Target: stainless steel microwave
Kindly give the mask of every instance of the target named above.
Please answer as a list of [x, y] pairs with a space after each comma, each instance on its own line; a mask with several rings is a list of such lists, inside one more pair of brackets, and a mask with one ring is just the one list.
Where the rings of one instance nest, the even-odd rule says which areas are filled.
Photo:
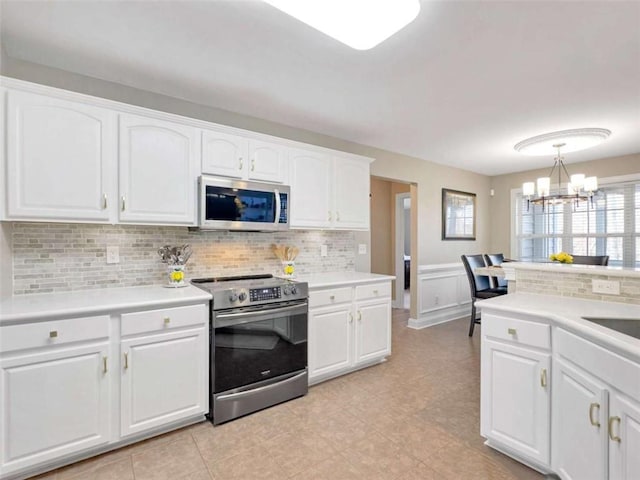
[[214, 229], [260, 231], [272, 231], [287, 230], [289, 226], [290, 187], [283, 185], [228, 179], [203, 175], [199, 179], [199, 228], [204, 229]]

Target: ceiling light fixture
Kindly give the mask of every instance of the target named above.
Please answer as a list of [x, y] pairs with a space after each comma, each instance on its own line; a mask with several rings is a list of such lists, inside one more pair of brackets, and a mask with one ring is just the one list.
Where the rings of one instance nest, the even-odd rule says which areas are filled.
[[420, 10], [419, 0], [264, 0], [265, 2], [333, 38], [357, 50], [364, 50], [371, 49], [403, 28], [416, 18]]
[[[610, 130], [598, 128], [585, 128], [554, 132], [530, 138], [517, 143], [514, 147], [516, 151], [528, 155], [547, 155], [552, 152], [556, 154], [554, 165], [548, 177], [538, 178], [536, 183], [532, 182], [523, 182], [522, 191], [523, 195], [527, 200], [527, 211], [530, 203], [543, 205], [541, 210], [545, 211], [545, 205], [553, 204], [572, 203], [577, 206], [581, 200], [590, 199], [593, 203], [593, 196], [598, 188], [598, 181], [596, 176], [587, 177], [583, 174], [569, 175], [564, 163], [564, 158], [560, 151], [571, 152], [582, 150], [596, 145], [607, 139], [611, 133]], [[558, 181], [557, 186], [553, 195], [551, 188], [551, 181], [556, 168]], [[567, 193], [562, 193], [562, 177], [563, 171], [567, 178]], [[534, 197], [537, 188], [538, 197]]]

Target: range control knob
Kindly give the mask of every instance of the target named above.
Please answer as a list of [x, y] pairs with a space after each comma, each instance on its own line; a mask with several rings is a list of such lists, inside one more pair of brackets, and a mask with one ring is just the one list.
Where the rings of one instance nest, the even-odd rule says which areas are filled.
[[283, 291], [284, 295], [288, 295], [291, 294], [291, 290], [290, 286], [287, 285], [283, 287]]
[[295, 285], [292, 285], [290, 291], [290, 293], [294, 295], [298, 293], [297, 288]]
[[238, 298], [240, 302], [244, 302], [247, 298], [247, 294], [245, 292], [241, 292], [238, 297]]
[[238, 294], [237, 296], [236, 292], [231, 292], [229, 296], [229, 301], [232, 302], [236, 302], [238, 299]]

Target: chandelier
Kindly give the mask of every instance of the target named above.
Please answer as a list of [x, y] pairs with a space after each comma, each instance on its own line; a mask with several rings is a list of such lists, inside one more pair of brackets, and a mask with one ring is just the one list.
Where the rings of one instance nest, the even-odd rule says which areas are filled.
[[[598, 179], [594, 176], [586, 177], [581, 173], [570, 175], [565, 166], [561, 151], [571, 152], [585, 149], [598, 144], [607, 139], [611, 132], [605, 129], [595, 128], [583, 128], [549, 133], [524, 140], [514, 146], [515, 151], [528, 155], [546, 155], [555, 151], [554, 164], [548, 176], [539, 178], [535, 182], [525, 182], [522, 186], [522, 192], [527, 201], [527, 210], [531, 203], [541, 205], [544, 212], [545, 206], [572, 203], [576, 208], [580, 201], [593, 200], [593, 196], [598, 188]], [[551, 183], [555, 173], [557, 173], [557, 187], [552, 191]], [[567, 180], [565, 191], [562, 187], [562, 181], [563, 173]]]

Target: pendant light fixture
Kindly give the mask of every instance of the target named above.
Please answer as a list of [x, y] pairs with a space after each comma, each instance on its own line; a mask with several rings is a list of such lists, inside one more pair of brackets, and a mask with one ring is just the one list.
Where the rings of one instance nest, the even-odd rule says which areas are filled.
[[[589, 199], [593, 202], [593, 196], [598, 188], [598, 181], [596, 176], [585, 177], [584, 173], [569, 175], [564, 163], [563, 153], [577, 151], [592, 147], [607, 139], [612, 132], [608, 130], [599, 128], [583, 128], [549, 133], [524, 140], [514, 146], [515, 150], [526, 155], [547, 155], [555, 152], [554, 164], [548, 177], [538, 178], [536, 182], [524, 182], [522, 188], [523, 197], [527, 198], [527, 209], [530, 203], [542, 205], [543, 212], [546, 205], [552, 204], [573, 203], [576, 207], [580, 201]], [[566, 175], [567, 183], [566, 194], [562, 188], [562, 175]], [[552, 180], [557, 168], [557, 187], [552, 190]]]
[[265, 2], [327, 35], [357, 50], [369, 50], [402, 29], [416, 18], [420, 10], [420, 0], [264, 0]]

